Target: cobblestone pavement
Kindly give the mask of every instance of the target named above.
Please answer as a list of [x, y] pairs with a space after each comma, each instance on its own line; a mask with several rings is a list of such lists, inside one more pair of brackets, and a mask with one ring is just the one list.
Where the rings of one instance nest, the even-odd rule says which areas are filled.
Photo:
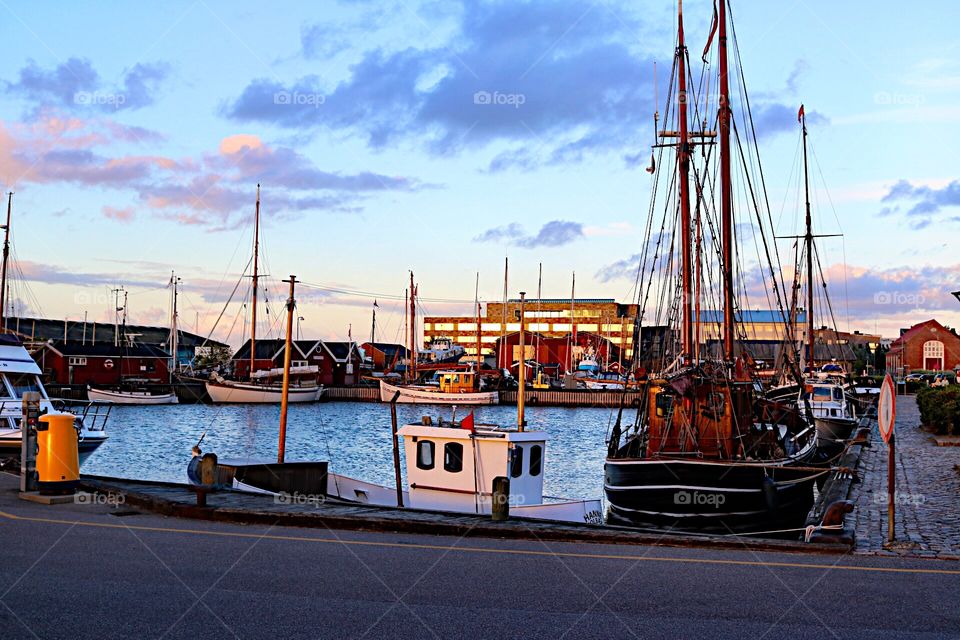
[[920, 429], [919, 411], [914, 396], [900, 396], [897, 403], [896, 438], [896, 542], [887, 545], [887, 479], [888, 449], [874, 426], [871, 446], [864, 449], [859, 468], [862, 483], [854, 487], [857, 552], [885, 555], [907, 555], [960, 559], [960, 475], [954, 466], [960, 464], [960, 447], [938, 447], [931, 441], [929, 433]]

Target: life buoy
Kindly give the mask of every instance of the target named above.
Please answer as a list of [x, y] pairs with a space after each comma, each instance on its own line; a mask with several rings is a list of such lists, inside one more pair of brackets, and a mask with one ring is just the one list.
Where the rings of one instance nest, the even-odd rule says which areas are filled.
[[104, 362], [104, 367], [107, 369], [112, 369], [114, 365], [113, 360], [111, 359], [106, 359]]

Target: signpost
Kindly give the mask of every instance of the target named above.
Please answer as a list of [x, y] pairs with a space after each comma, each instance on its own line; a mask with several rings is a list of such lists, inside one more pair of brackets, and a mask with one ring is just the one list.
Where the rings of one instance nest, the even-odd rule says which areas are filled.
[[888, 372], [882, 383], [878, 407], [878, 428], [883, 439], [888, 446], [888, 531], [888, 541], [893, 542], [895, 538], [895, 474], [896, 470], [895, 455], [895, 443], [894, 428], [896, 413], [896, 393], [893, 380]]

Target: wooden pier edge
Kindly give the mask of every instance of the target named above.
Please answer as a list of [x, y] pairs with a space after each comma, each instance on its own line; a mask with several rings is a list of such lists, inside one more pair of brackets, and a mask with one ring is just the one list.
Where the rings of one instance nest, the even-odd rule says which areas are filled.
[[[809, 544], [797, 541], [744, 537], [687, 536], [635, 530], [623, 527], [553, 522], [516, 517], [504, 522], [495, 522], [486, 516], [355, 505], [347, 503], [325, 504], [310, 510], [286, 510], [277, 508], [271, 497], [230, 491], [211, 494], [206, 507], [197, 507], [195, 498], [186, 485], [84, 475], [81, 479], [81, 488], [90, 491], [124, 496], [124, 505], [171, 517], [232, 523], [373, 532], [579, 543], [727, 549], [834, 555], [851, 553], [853, 546], [844, 542]], [[223, 506], [226, 496], [249, 503], [247, 507]]]

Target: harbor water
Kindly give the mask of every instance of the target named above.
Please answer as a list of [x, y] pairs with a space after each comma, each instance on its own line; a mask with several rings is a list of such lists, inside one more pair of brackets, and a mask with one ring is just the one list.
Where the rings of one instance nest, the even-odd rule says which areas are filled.
[[[184, 404], [151, 406], [117, 406], [112, 409], [107, 427], [109, 440], [83, 464], [82, 473], [134, 479], [186, 482], [185, 472], [192, 446], [205, 434], [201, 448], [224, 458], [276, 459], [279, 416], [278, 405], [218, 405]], [[332, 402], [315, 404], [294, 404], [289, 409], [285, 460], [328, 460], [332, 472], [388, 486], [394, 486], [389, 405], [378, 403]], [[601, 497], [603, 493], [603, 462], [605, 455], [605, 437], [616, 416], [616, 409], [592, 408], [528, 407], [526, 414], [528, 429], [544, 430], [549, 434], [545, 472], [545, 495], [568, 497]], [[422, 405], [397, 405], [399, 425], [420, 421], [423, 415], [451, 420], [453, 408]], [[475, 407], [476, 422], [515, 425], [516, 408], [507, 405]], [[465, 416], [471, 408], [458, 407], [458, 419]], [[633, 421], [633, 410], [625, 412], [624, 422]]]

